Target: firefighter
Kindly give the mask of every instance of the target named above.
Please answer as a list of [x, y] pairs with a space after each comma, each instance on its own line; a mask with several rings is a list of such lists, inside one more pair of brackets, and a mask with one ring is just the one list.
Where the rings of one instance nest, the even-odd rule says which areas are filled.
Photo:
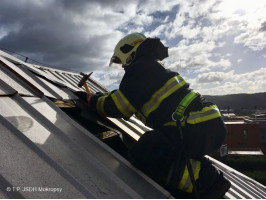
[[[164, 187], [177, 197], [221, 198], [230, 187], [230, 182], [224, 178], [223, 173], [217, 170], [204, 156], [218, 149], [222, 143], [225, 137], [226, 129], [219, 110], [215, 104], [207, 101], [197, 92], [190, 88], [188, 84], [179, 73], [167, 69], [161, 61], [168, 56], [168, 48], [163, 45], [159, 38], [146, 38], [142, 33], [132, 33], [121, 39], [116, 46], [110, 62], [110, 66], [114, 63], [121, 65], [125, 72], [124, 76], [120, 84], [119, 89], [106, 93], [88, 94], [88, 104], [100, 114], [104, 116], [129, 119], [133, 114], [147, 126], [154, 130], [146, 132], [139, 140], [129, 151], [129, 161], [135, 166], [141, 170]], [[191, 165], [193, 175], [190, 179], [188, 165], [186, 159]]]

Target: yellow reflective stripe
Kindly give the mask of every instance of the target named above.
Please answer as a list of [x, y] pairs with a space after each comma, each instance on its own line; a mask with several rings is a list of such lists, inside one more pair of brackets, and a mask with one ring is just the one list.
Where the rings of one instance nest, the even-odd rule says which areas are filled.
[[97, 101], [96, 108], [98, 113], [104, 116], [106, 116], [106, 113], [104, 111], [104, 106], [105, 98], [108, 96], [101, 96], [103, 97], [99, 97]]
[[181, 179], [181, 180], [178, 185], [177, 188], [181, 190], [183, 189], [189, 176], [187, 167], [186, 165], [184, 172], [183, 171], [183, 175]]
[[[192, 160], [192, 167], [194, 175], [194, 179], [195, 181], [199, 178], [200, 164], [202, 164], [198, 161], [190, 159]], [[190, 179], [190, 177], [188, 178], [190, 183], [189, 184], [189, 185], [186, 190], [183, 190], [189, 193], [192, 193], [193, 189], [193, 185]]]
[[199, 174], [201, 166], [201, 162], [200, 161], [196, 161], [196, 165], [194, 171], [194, 177], [195, 181], [199, 178]]
[[135, 114], [138, 119], [144, 124], [146, 124], [146, 120], [145, 116], [143, 116], [140, 112], [136, 112]]
[[115, 91], [115, 92], [111, 94], [111, 98], [112, 98], [116, 106], [121, 113], [125, 116], [129, 118], [130, 117], [136, 112], [136, 110], [130, 103], [120, 90], [119, 90]]
[[103, 93], [103, 96], [107, 96], [111, 94], [111, 92], [107, 92]]
[[162, 126], [176, 126], [176, 122], [175, 121], [171, 121], [166, 123]]
[[[181, 190], [189, 193], [192, 193], [193, 189], [193, 187], [189, 174], [187, 166], [186, 166], [182, 177], [180, 182], [179, 183], [177, 187]], [[192, 166], [192, 168], [194, 175], [195, 182], [199, 177], [200, 165], [200, 161], [197, 161], [193, 159], [190, 159], [191, 164]]]
[[158, 108], [162, 101], [173, 93], [180, 88], [186, 84], [185, 80], [179, 75], [177, 76], [176, 76], [167, 81], [164, 86], [160, 88], [157, 92], [154, 93], [149, 101], [145, 103], [141, 109], [141, 110], [145, 117], [146, 117], [152, 112]]
[[215, 105], [211, 105], [213, 106], [205, 107], [200, 111], [196, 111], [190, 112], [189, 116], [187, 120], [187, 123], [194, 124], [199, 123], [213, 119], [220, 117], [221, 117], [221, 114], [217, 106]]

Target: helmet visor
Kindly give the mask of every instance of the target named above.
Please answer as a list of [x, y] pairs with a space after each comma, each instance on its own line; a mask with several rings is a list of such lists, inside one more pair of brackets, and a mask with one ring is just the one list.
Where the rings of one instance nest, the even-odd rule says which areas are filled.
[[116, 56], [112, 56], [111, 61], [110, 59], [109, 67], [113, 66], [115, 64], [120, 64], [118, 65], [122, 64], [121, 60]]

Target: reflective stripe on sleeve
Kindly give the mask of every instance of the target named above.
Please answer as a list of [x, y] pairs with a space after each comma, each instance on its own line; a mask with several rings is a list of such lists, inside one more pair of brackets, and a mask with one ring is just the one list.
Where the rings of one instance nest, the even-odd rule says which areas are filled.
[[97, 101], [96, 108], [98, 113], [103, 116], [106, 116], [106, 113], [104, 111], [104, 104], [105, 98], [108, 96], [101, 96], [103, 97], [99, 97]]
[[187, 123], [192, 124], [200, 123], [206, 121], [220, 117], [221, 117], [221, 114], [217, 106], [215, 105], [211, 105], [213, 106], [205, 107], [199, 111], [194, 111], [189, 113], [189, 117], [187, 119]]
[[141, 110], [145, 117], [148, 117], [150, 113], [157, 109], [163, 100], [172, 94], [186, 84], [185, 80], [179, 75], [177, 76], [176, 76], [167, 81], [164, 86], [161, 87], [158, 91], [154, 93], [149, 101], [145, 103], [141, 109]]
[[[181, 180], [178, 185], [177, 188], [183, 191], [190, 193], [192, 193], [193, 189], [193, 187], [189, 174], [187, 166], [186, 166], [182, 177]], [[193, 159], [190, 159], [190, 161], [191, 163], [195, 181], [199, 178], [200, 164], [201, 164], [200, 161], [197, 161]]]
[[119, 90], [115, 91], [115, 92], [111, 94], [111, 97], [119, 111], [125, 116], [129, 118], [136, 112], [136, 110], [127, 99], [120, 90]]
[[136, 112], [135, 114], [138, 119], [144, 124], [146, 125], [146, 119], [144, 115], [139, 112]]

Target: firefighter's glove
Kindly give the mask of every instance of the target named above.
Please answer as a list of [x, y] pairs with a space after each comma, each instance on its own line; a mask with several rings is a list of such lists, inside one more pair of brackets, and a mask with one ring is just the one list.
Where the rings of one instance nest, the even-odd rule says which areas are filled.
[[78, 91], [74, 92], [75, 95], [79, 97], [79, 99], [83, 101], [88, 104], [88, 94], [85, 92], [81, 91]]

